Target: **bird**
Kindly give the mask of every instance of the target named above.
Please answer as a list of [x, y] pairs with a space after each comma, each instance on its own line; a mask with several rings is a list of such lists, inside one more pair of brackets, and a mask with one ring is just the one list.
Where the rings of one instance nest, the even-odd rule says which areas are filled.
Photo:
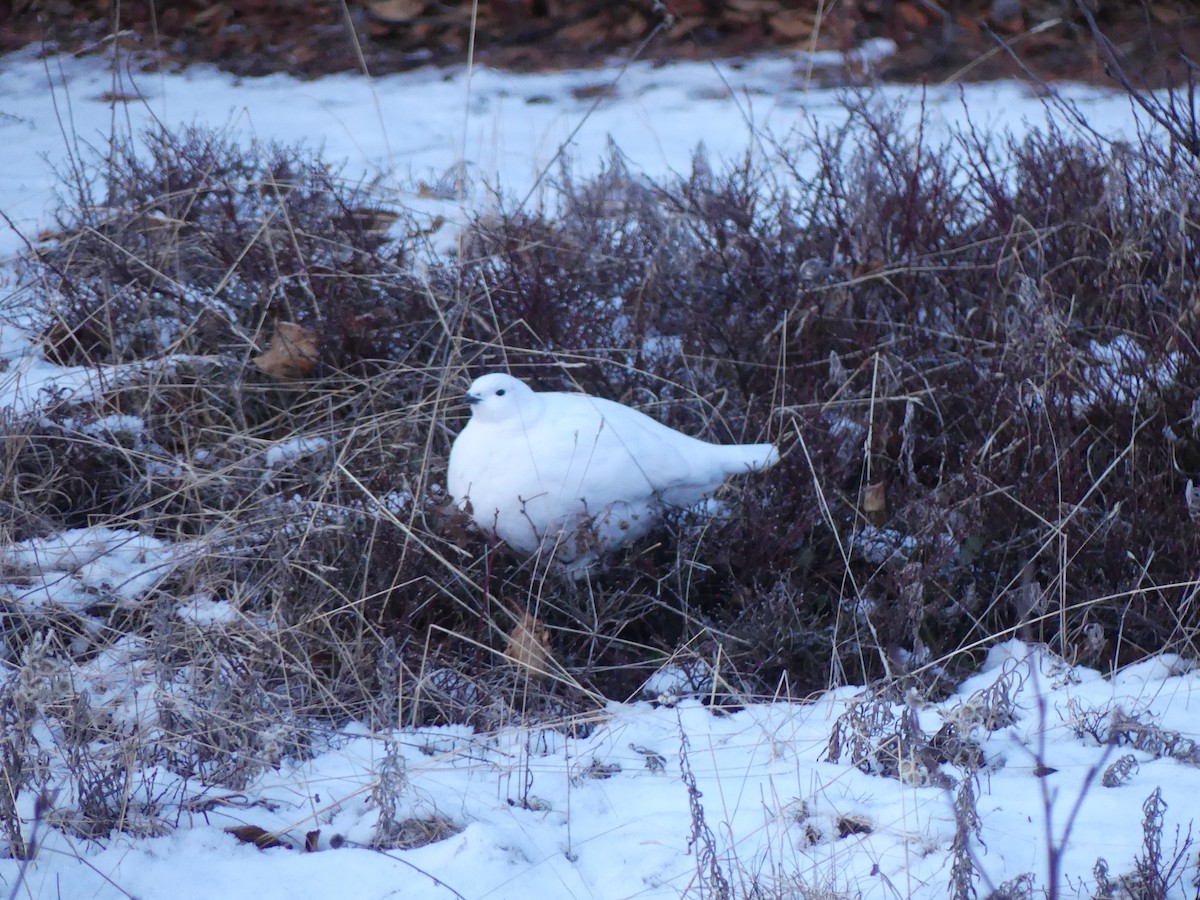
[[549, 554], [560, 563], [585, 568], [601, 555], [645, 536], [669, 509], [694, 507], [714, 492], [730, 476], [769, 468], [780, 459], [774, 444], [713, 444], [684, 434], [631, 407], [610, 400], [580, 393], [540, 392], [508, 373], [494, 372], [475, 379], [465, 395], [472, 416], [453, 442], [448, 463], [447, 490], [457, 508], [468, 514], [478, 529], [523, 554]]

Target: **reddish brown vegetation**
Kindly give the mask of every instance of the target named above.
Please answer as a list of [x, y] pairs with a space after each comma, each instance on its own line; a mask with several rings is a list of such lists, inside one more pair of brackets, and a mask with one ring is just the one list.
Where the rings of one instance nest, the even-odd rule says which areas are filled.
[[[787, 151], [769, 169], [754, 164], [653, 185], [627, 172], [618, 157], [597, 180], [563, 183], [554, 215], [515, 208], [472, 223], [459, 257], [416, 267], [425, 231], [401, 218], [384, 234], [377, 205], [297, 153], [238, 148], [206, 132], [152, 135], [149, 153], [115, 152], [100, 202], [86, 196], [30, 265], [45, 312], [45, 346], [62, 362], [95, 366], [188, 353], [188, 359], [111, 386], [90, 414], [69, 397], [35, 418], [14, 420], [0, 457], [12, 540], [118, 517], [132, 507], [155, 536], [224, 534], [203, 583], [246, 585], [238, 601], [294, 623], [292, 653], [345, 705], [372, 704], [379, 641], [391, 635], [401, 665], [454, 671], [441, 695], [426, 683], [421, 696], [449, 718], [481, 714], [456, 679], [490, 678], [524, 609], [548, 630], [552, 657], [584, 682], [614, 697], [635, 689], [651, 661], [683, 642], [739, 671], [743, 689], [823, 685], [834, 672], [858, 680], [937, 659], [969, 664], [974, 650], [1005, 634], [1044, 640], [1069, 657], [1109, 666], [1164, 647], [1196, 652], [1195, 560], [1199, 558], [1200, 394], [1200, 202], [1195, 159], [1176, 147], [1117, 147], [1052, 132], [1006, 146], [1003, 152], [968, 134], [955, 155], [915, 144], [878, 113], [854, 109], [852, 134], [821, 136], [803, 148], [821, 161], [814, 175], [789, 174]], [[682, 514], [579, 584], [545, 576], [541, 567], [464, 530], [441, 489], [450, 442], [466, 414], [455, 401], [471, 375], [504, 367], [546, 389], [575, 388], [644, 407], [671, 425], [712, 440], [776, 440], [784, 461], [727, 492], [728, 515]], [[269, 354], [276, 322], [319, 335], [297, 380], [277, 380], [248, 362]], [[331, 440], [264, 475], [260, 448], [281, 440], [322, 435]], [[79, 431], [80, 423], [113, 411], [141, 418], [145, 428], [134, 437]]]
[[[592, 65], [637, 52], [647, 59], [716, 57], [786, 49], [849, 50], [872, 36], [892, 39], [900, 51], [880, 68], [882, 76], [908, 80], [1008, 77], [1027, 65], [1035, 77], [1103, 80], [1105, 62], [1094, 50], [1082, 15], [1074, 2], [1033, 3], [1022, 0], [844, 0], [835, 4], [808, 0], [617, 0], [501, 0], [479, 4], [476, 17], [466, 0], [349, 0], [344, 6], [324, 0], [188, 0], [167, 4], [102, 0], [20, 0], [8, 9], [0, 6], [0, 50], [46, 41], [69, 51], [98, 47], [115, 31], [128, 32], [144, 55], [140, 64], [150, 67], [206, 61], [246, 76], [282, 71], [305, 75], [365, 68], [376, 75], [429, 63], [444, 64], [464, 62], [473, 33], [476, 60], [519, 69]], [[1122, 65], [1142, 84], [1182, 80], [1187, 68], [1179, 53], [1200, 59], [1200, 9], [1194, 0], [1148, 0], [1144, 3], [1098, 4], [1099, 24], [1120, 50]]]

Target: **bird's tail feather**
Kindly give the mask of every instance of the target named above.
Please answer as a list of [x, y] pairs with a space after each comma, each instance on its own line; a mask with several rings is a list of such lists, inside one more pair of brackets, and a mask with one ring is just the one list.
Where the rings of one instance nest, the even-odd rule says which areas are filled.
[[732, 463], [746, 471], [767, 469], [779, 461], [779, 454], [777, 449], [773, 444], [767, 443], [756, 444], [726, 445], [722, 448], [727, 451]]

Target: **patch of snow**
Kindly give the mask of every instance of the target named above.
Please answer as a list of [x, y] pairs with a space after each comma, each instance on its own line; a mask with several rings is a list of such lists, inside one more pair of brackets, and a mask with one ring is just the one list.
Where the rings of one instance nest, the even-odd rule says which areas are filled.
[[26, 612], [50, 604], [76, 611], [84, 611], [98, 605], [128, 606], [137, 604], [173, 570], [177, 558], [175, 548], [159, 540], [131, 530], [100, 527], [71, 529], [46, 537], [15, 542], [0, 550], [0, 567], [3, 571], [0, 594]]
[[330, 439], [321, 437], [300, 437], [279, 442], [268, 448], [265, 454], [265, 466], [269, 469], [277, 469], [293, 462], [301, 457], [317, 453], [330, 445]]
[[[675, 898], [693, 890], [708, 873], [692, 824], [698, 814], [711, 832], [716, 863], [730, 883], [770, 885], [781, 894], [824, 886], [872, 899], [946, 897], [956, 830], [952, 802], [962, 775], [954, 764], [941, 764], [946, 786], [873, 774], [827, 758], [831, 725], [863, 696], [845, 687], [804, 703], [759, 703], [728, 715], [686, 698], [672, 708], [614, 703], [596, 714], [590, 735], [578, 738], [533, 726], [480, 735], [462, 727], [411, 728], [382, 735], [351, 725], [306, 761], [282, 757], [242, 793], [219, 792], [159, 769], [155, 795], [141, 786], [131, 796], [149, 810], [178, 797], [145, 819], [149, 834], [73, 842], [56, 829], [43, 832], [41, 853], [25, 872], [25, 890], [35, 897], [49, 891], [68, 900], [155, 895], [155, 885], [169, 883], [176, 898], [207, 898], [220, 889], [242, 897], [251, 885], [258, 899], [335, 894], [351, 883], [357, 898], [388, 897], [403, 883], [405, 896], [486, 898], [514, 895]], [[980, 833], [972, 857], [983, 874], [980, 895], [1025, 872], [1044, 887], [1048, 863], [1046, 828], [1062, 852], [1063, 890], [1094, 891], [1093, 865], [1103, 855], [1114, 874], [1129, 872], [1142, 844], [1140, 804], [1158, 788], [1166, 802], [1163, 839], [1196, 824], [1191, 799], [1200, 789], [1200, 767], [1149, 752], [1090, 743], [1070, 708], [1121, 709], [1163, 728], [1190, 727], [1200, 706], [1200, 673], [1165, 656], [1107, 677], [1067, 664], [1040, 649], [1010, 641], [992, 651], [985, 667], [950, 697], [921, 710], [921, 726], [929, 733], [953, 721], [978, 741], [988, 774], [977, 782]], [[437, 817], [450, 825], [441, 840], [411, 849], [370, 850], [385, 798], [394, 820]], [[261, 851], [223, 831], [250, 824], [280, 835], [288, 846]], [[1120, 786], [1104, 787], [1097, 776], [1126, 751], [1137, 758], [1137, 768]], [[1003, 692], [1012, 701], [1013, 719], [985, 724], [986, 692]], [[382, 770], [399, 773], [389, 798], [379, 795]], [[19, 862], [1, 860], [0, 877], [15, 884]], [[202, 801], [205, 815], [182, 817], [170, 807], [192, 808]], [[316, 852], [302, 852], [309, 833]], [[1189, 855], [1183, 878], [1196, 872]]]
[[853, 547], [864, 559], [876, 564], [881, 564], [894, 557], [908, 558], [918, 546], [916, 538], [893, 529], [877, 527], [867, 523], [855, 534]]
[[[484, 208], [496, 188], [524, 197], [563, 159], [591, 170], [617, 145], [633, 170], [660, 177], [688, 170], [700, 142], [715, 162], [738, 159], [764, 135], [785, 138], [792, 131], [840, 127], [849, 119], [841, 89], [812, 89], [809, 58], [801, 54], [772, 54], [734, 62], [632, 63], [615, 83], [616, 94], [595, 105], [574, 99], [575, 92], [611, 78], [608, 73], [567, 71], [523, 75], [478, 68], [425, 69], [372, 79], [342, 74], [304, 82], [281, 74], [245, 80], [199, 65], [177, 74], [110, 72], [101, 58], [51, 57], [45, 61], [25, 52], [0, 58], [0, 78], [6, 101], [0, 132], [8, 156], [0, 177], [0, 205], [21, 233], [0, 225], [0, 259], [23, 248], [49, 220], [58, 186], [56, 169], [77, 169], [91, 154], [104, 152], [115, 129], [136, 134], [157, 120], [170, 128], [190, 123], [226, 128], [241, 136], [320, 146], [328, 160], [347, 160], [346, 178], [367, 180], [392, 189], [401, 201], [428, 214], [462, 220], [462, 206]], [[868, 92], [872, 101], [900, 108], [902, 129], [926, 116], [925, 134], [937, 141], [969, 119], [981, 130], [1022, 132], [1057, 115], [1033, 89], [1013, 82], [987, 84], [928, 86], [884, 85]], [[1058, 89], [1092, 127], [1110, 139], [1135, 138], [1140, 120], [1128, 100], [1110, 91], [1070, 85]], [[889, 48], [873, 42], [861, 51], [868, 60], [878, 60]], [[140, 96], [141, 100], [113, 104], [106, 92]]]
[[69, 417], [63, 421], [64, 427], [76, 430], [81, 433], [93, 436], [118, 435], [122, 434], [132, 436], [140, 435], [144, 431], [145, 423], [141, 417], [129, 415], [113, 414], [90, 421], [77, 422]]
[[198, 626], [213, 626], [238, 622], [243, 619], [228, 601], [217, 601], [206, 595], [198, 594], [181, 600], [175, 611], [176, 617]]
[[698, 658], [686, 659], [674, 660], [655, 671], [643, 684], [639, 691], [640, 697], [665, 705], [673, 705], [683, 697], [703, 697], [713, 691], [715, 686], [714, 674], [707, 661]]
[[[410, 490], [404, 489], [391, 491], [378, 499], [377, 507], [387, 511], [394, 515], [399, 513], [412, 504], [414, 497]], [[377, 511], [374, 505], [368, 508], [373, 512]]]
[[1089, 343], [1089, 353], [1095, 363], [1084, 368], [1081, 377], [1084, 387], [1072, 400], [1075, 410], [1084, 411], [1104, 400], [1112, 400], [1121, 405], [1135, 405], [1146, 388], [1162, 388], [1172, 383], [1182, 362], [1182, 356], [1177, 352], [1170, 353], [1161, 363], [1152, 366], [1147, 363], [1148, 353], [1129, 335], [1117, 335], [1107, 342], [1093, 341]]

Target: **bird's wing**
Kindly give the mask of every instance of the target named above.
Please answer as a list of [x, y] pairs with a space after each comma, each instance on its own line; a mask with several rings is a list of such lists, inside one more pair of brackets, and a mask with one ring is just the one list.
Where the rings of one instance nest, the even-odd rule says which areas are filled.
[[581, 395], [560, 394], [548, 395], [544, 416], [532, 437], [543, 482], [571, 495], [578, 493], [597, 507], [616, 501], [645, 497], [682, 485], [708, 482], [710, 464], [706, 455], [707, 445], [673, 430], [638, 411], [613, 401]]

